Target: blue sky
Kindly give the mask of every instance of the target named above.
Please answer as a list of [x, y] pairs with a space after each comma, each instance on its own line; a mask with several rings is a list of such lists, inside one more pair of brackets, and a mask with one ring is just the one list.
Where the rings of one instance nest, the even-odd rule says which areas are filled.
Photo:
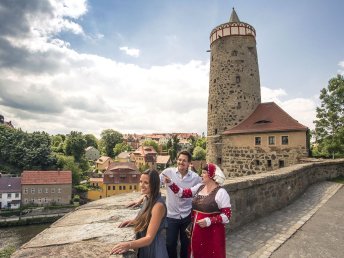
[[328, 79], [344, 71], [344, 33], [341, 27], [344, 22], [344, 1], [297, 0], [283, 1], [245, 1], [203, 0], [195, 1], [121, 0], [29, 1], [9, 0], [0, 2], [0, 112], [17, 127], [27, 131], [46, 131], [51, 134], [68, 133], [73, 130], [99, 135], [103, 129], [111, 128], [124, 133], [181, 132], [206, 132], [209, 62], [209, 36], [212, 29], [219, 24], [228, 22], [233, 6], [241, 21], [251, 24], [257, 31], [257, 45], [263, 101], [274, 101], [301, 123], [312, 128], [320, 90], [327, 86]]

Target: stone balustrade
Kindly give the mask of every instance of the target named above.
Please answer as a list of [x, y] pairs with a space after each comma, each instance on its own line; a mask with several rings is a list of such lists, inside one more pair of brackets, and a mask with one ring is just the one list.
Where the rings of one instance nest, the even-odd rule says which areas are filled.
[[[127, 203], [138, 198], [140, 193], [131, 193], [106, 198], [83, 205], [73, 212], [67, 214], [31, 240], [14, 253], [11, 257], [99, 257], [109, 257], [110, 250], [117, 242], [131, 240], [135, 237], [132, 228], [117, 228], [120, 222], [133, 217], [137, 214], [138, 209], [129, 209], [125, 207]], [[308, 186], [314, 183], [344, 175], [344, 159], [296, 165], [261, 174], [242, 177], [226, 180], [224, 187], [230, 194], [233, 213], [229, 228], [235, 228], [287, 205], [303, 193]], [[113, 257], [136, 257], [133, 251], [124, 255], [110, 256]]]

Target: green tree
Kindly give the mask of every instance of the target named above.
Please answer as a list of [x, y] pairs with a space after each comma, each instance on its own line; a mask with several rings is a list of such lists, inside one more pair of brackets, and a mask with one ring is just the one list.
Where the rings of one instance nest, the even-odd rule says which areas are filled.
[[47, 133], [43, 132], [39, 132], [29, 133], [24, 132], [20, 129], [15, 129], [0, 125], [0, 157], [1, 163], [10, 165], [21, 170], [26, 169], [34, 169], [38, 170], [47, 169], [55, 169], [56, 161], [54, 157], [51, 152], [51, 141], [50, 137]]
[[114, 150], [113, 150], [116, 145], [117, 144], [123, 142], [123, 135], [120, 133], [112, 129], [106, 129], [101, 132], [101, 138], [100, 142], [101, 148], [101, 152], [107, 156], [112, 157], [114, 157]]
[[85, 154], [86, 142], [86, 141], [82, 133], [83, 132], [71, 131], [71, 133], [67, 135], [67, 137], [65, 141], [65, 145], [64, 147], [66, 156], [67, 155], [71, 155], [74, 157], [77, 162], [79, 162], [84, 155]]
[[198, 146], [204, 149], [205, 151], [206, 149], [206, 137], [202, 137], [198, 139], [197, 138], [196, 145], [197, 146]]
[[167, 142], [168, 150], [169, 155], [170, 155], [172, 163], [173, 162], [175, 162], [177, 155], [180, 150], [179, 139], [177, 134], [173, 134], [171, 139]]
[[316, 110], [315, 129], [313, 133], [315, 137], [318, 155], [326, 157], [344, 157], [344, 78], [341, 74], [329, 80], [328, 88], [323, 88], [320, 95], [321, 105]]
[[206, 158], [206, 152], [202, 147], [198, 146], [196, 146], [193, 152], [192, 158], [194, 159], [192, 160], [205, 160]]
[[96, 148], [97, 150], [98, 148], [98, 139], [92, 134], [86, 134], [85, 137], [86, 143], [86, 147], [92, 146]]
[[127, 151], [131, 151], [131, 147], [125, 143], [123, 142], [121, 143], [117, 143], [115, 146], [113, 152], [114, 150], [114, 155], [116, 156], [120, 154], [122, 152]]
[[159, 151], [158, 143], [156, 141], [152, 140], [147, 140], [143, 142], [143, 146], [150, 146], [154, 148], [156, 152], [160, 152]]
[[77, 164], [72, 156], [57, 155], [57, 167], [63, 170], [71, 170], [72, 172], [72, 183], [73, 185], [77, 185], [81, 182], [80, 181], [82, 175], [82, 171]]
[[51, 140], [52, 144], [51, 145], [52, 151], [53, 151], [57, 153], [64, 153], [64, 147], [63, 149], [65, 136], [64, 138], [60, 135], [53, 135], [52, 137], [51, 135]]

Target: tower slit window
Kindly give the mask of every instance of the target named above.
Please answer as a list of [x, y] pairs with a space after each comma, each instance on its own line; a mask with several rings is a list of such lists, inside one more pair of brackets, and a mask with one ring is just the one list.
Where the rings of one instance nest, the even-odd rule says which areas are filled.
[[236, 83], [240, 83], [241, 79], [240, 76], [236, 76]]

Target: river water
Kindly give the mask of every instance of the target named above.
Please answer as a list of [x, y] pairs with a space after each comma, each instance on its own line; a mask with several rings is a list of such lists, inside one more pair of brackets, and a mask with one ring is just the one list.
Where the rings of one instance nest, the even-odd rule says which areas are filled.
[[27, 242], [39, 233], [50, 226], [50, 224], [42, 224], [40, 225], [30, 225], [26, 226], [8, 227], [1, 227], [0, 230], [0, 250], [6, 247], [13, 246], [17, 249], [22, 245]]

